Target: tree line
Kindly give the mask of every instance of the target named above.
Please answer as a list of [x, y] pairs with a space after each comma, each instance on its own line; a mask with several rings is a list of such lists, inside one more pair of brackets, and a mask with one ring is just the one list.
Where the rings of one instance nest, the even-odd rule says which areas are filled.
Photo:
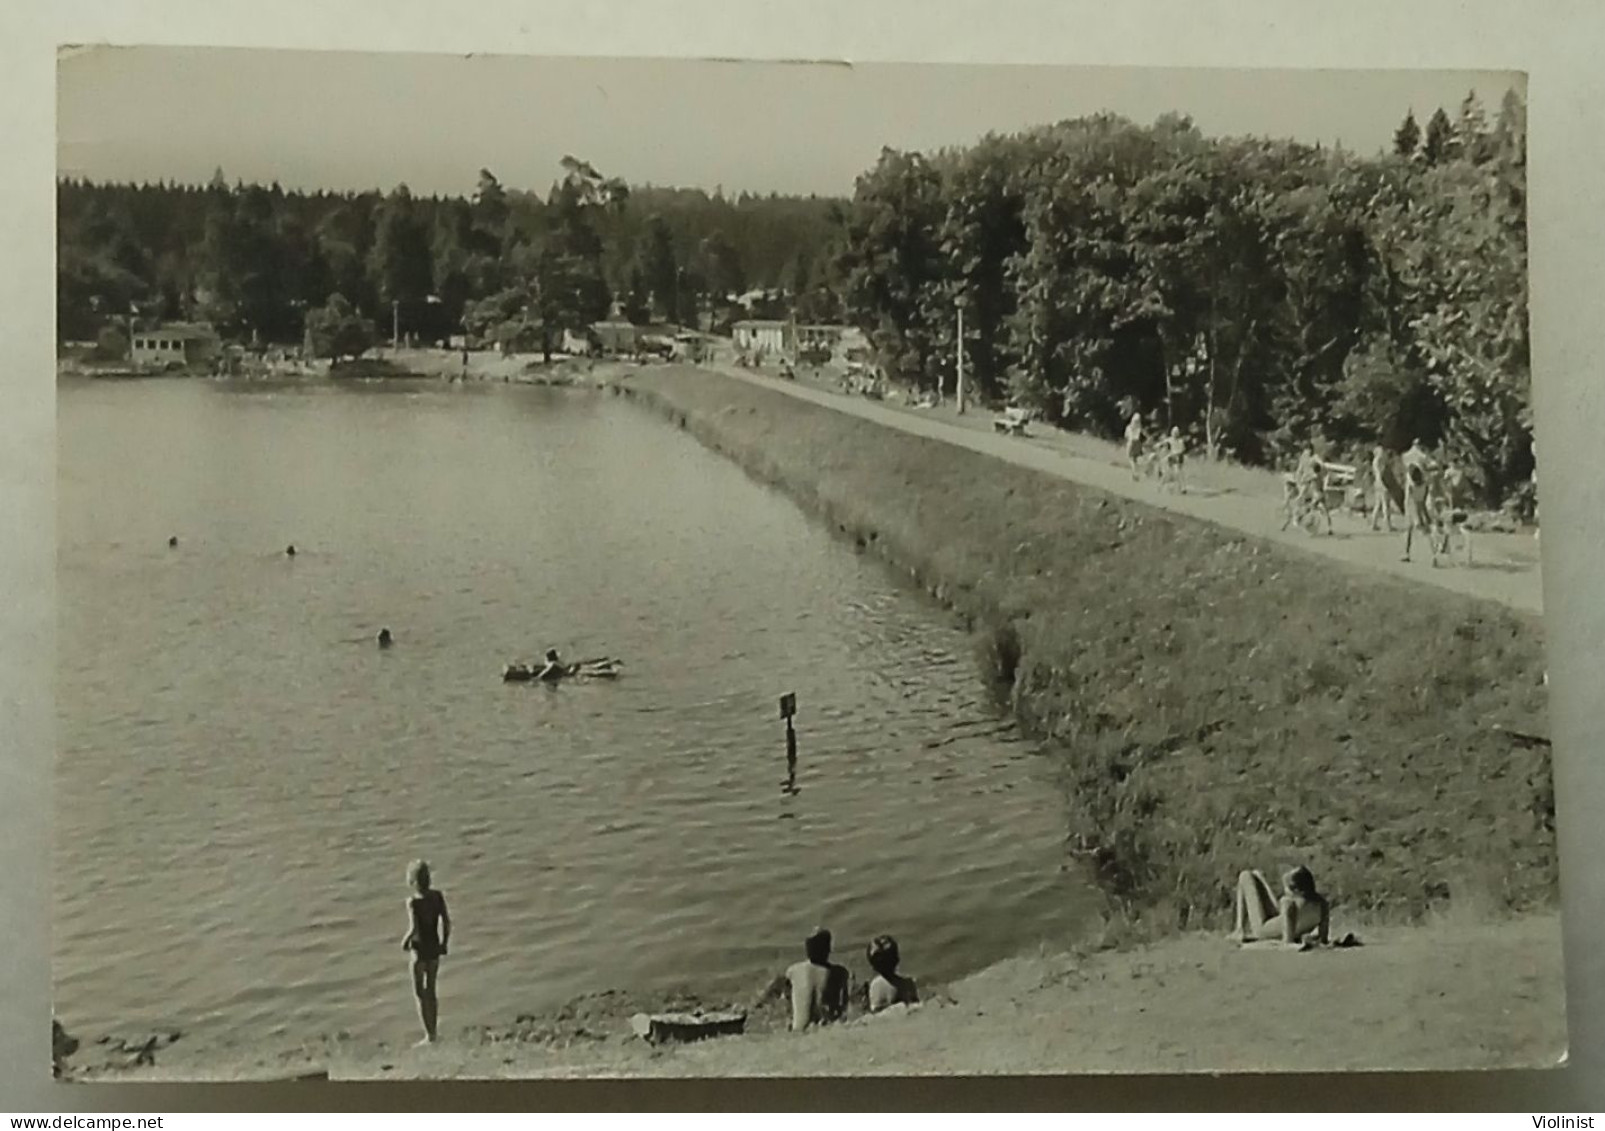
[[889, 373], [909, 383], [953, 389], [958, 307], [963, 306], [966, 362], [984, 397], [1012, 400], [1072, 427], [1114, 436], [1132, 412], [1155, 413], [1209, 451], [1252, 463], [1280, 462], [1311, 437], [1343, 454], [1380, 441], [1397, 451], [1417, 438], [1444, 447], [1493, 506], [1526, 482], [1532, 468], [1527, 300], [1525, 106], [1511, 90], [1492, 121], [1474, 92], [1452, 117], [1440, 107], [1422, 129], [1412, 111], [1398, 127], [1390, 152], [1366, 157], [1335, 148], [1258, 138], [1205, 138], [1186, 116], [1166, 115], [1147, 128], [1110, 114], [1077, 119], [928, 154], [888, 150], [856, 182], [834, 278], [851, 319], [869, 332]]
[[207, 319], [231, 337], [290, 343], [310, 328], [325, 357], [358, 353], [395, 324], [429, 341], [457, 332], [514, 349], [551, 351], [563, 334], [619, 311], [634, 322], [731, 318], [724, 296], [760, 287], [786, 296], [761, 314], [851, 323], [867, 332], [888, 375], [913, 386], [953, 388], [960, 306], [967, 370], [982, 398], [1017, 402], [1067, 426], [1114, 436], [1132, 412], [1156, 414], [1209, 452], [1256, 464], [1280, 462], [1312, 437], [1343, 454], [1380, 441], [1397, 451], [1414, 439], [1445, 447], [1492, 506], [1527, 484], [1532, 465], [1527, 314], [1525, 105], [1509, 91], [1492, 122], [1475, 93], [1421, 125], [1408, 113], [1387, 153], [1367, 156], [1283, 139], [1205, 137], [1185, 115], [1169, 114], [1146, 127], [1104, 113], [924, 154], [886, 149], [845, 200], [627, 185], [570, 156], [545, 194], [504, 186], [487, 170], [469, 197], [414, 197], [403, 184], [389, 193], [304, 193], [213, 178], [207, 186], [58, 184], [58, 335], [83, 341], [127, 317]]
[[356, 353], [395, 324], [429, 341], [466, 330], [476, 339], [519, 349], [551, 349], [563, 332], [607, 317], [616, 307], [633, 320], [694, 324], [700, 313], [720, 311], [726, 296], [754, 289], [806, 290], [817, 252], [838, 228], [839, 200], [627, 185], [570, 156], [546, 194], [506, 187], [486, 169], [470, 197], [415, 197], [404, 184], [385, 194], [285, 191], [280, 185], [230, 184], [220, 170], [207, 185], [58, 183], [58, 339], [77, 342], [126, 329], [128, 319], [209, 321], [230, 339], [299, 343], [310, 320], [328, 355]]

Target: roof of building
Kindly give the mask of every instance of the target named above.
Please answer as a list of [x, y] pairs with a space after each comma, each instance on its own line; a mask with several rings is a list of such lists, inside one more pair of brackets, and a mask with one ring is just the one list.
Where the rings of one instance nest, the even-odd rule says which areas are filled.
[[175, 324], [164, 325], [151, 329], [134, 331], [134, 338], [150, 337], [177, 338], [187, 340], [207, 340], [216, 339], [218, 335], [211, 327], [200, 324]]
[[789, 324], [783, 320], [774, 319], [770, 320], [741, 320], [733, 323], [733, 328], [760, 328], [783, 327]]

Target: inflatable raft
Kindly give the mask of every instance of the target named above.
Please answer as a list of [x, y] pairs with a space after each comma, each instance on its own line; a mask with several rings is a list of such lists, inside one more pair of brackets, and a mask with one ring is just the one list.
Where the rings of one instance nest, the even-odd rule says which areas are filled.
[[[622, 667], [622, 661], [605, 657], [563, 665], [559, 674], [548, 676], [546, 681], [551, 682], [572, 678], [599, 679], [617, 678]], [[546, 665], [538, 664], [513, 663], [504, 666], [502, 678], [506, 682], [528, 682], [537, 680]]]

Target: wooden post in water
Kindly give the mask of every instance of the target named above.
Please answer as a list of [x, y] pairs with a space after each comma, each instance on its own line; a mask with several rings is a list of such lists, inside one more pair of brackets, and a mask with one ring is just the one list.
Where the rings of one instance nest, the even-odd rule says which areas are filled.
[[781, 716], [786, 724], [786, 742], [788, 766], [794, 769], [797, 753], [796, 735], [793, 726], [793, 720], [796, 710], [796, 696], [794, 692], [780, 696], [780, 708]]

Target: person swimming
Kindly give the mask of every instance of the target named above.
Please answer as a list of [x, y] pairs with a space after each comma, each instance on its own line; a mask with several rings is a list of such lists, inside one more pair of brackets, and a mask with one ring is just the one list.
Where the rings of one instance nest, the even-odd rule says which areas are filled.
[[559, 680], [569, 673], [561, 661], [558, 651], [554, 649], [548, 649], [545, 654], [545, 665], [536, 673], [535, 679], [549, 682]]
[[294, 544], [289, 544], [285, 551], [286, 556], [294, 557], [298, 553]]
[[382, 627], [377, 636], [377, 643], [380, 648], [389, 648], [393, 642], [391, 631], [386, 627]]
[[867, 988], [869, 1012], [876, 1013], [898, 1004], [918, 1005], [919, 999], [915, 981], [898, 973], [899, 949], [895, 939], [888, 935], [881, 935], [874, 938], [866, 947], [866, 958], [875, 975]]
[[1283, 894], [1279, 899], [1274, 896], [1263, 874], [1257, 871], [1244, 871], [1239, 874], [1234, 900], [1235, 934], [1241, 942], [1278, 941], [1285, 945], [1305, 946], [1313, 942], [1324, 945], [1329, 941], [1330, 902], [1317, 891], [1312, 873], [1301, 864], [1283, 873]]
[[177, 548], [179, 541], [176, 535], [169, 537], [168, 542], [169, 548]]

